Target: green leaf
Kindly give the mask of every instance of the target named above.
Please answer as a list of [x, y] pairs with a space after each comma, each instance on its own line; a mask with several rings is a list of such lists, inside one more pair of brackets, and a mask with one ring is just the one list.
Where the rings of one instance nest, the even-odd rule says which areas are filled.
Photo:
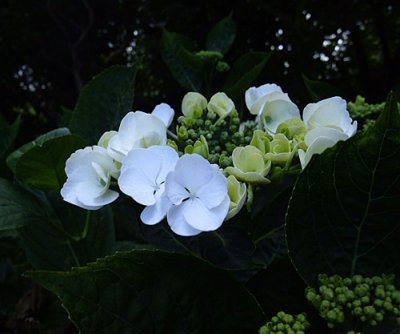
[[232, 18], [232, 13], [217, 23], [207, 35], [206, 45], [206, 49], [210, 51], [215, 51], [220, 52], [225, 55], [229, 49], [234, 41], [236, 36], [236, 28], [235, 23]]
[[[91, 212], [75, 207], [67, 203], [63, 202], [59, 194], [47, 194], [50, 202], [48, 209], [50, 217], [47, 219], [38, 220], [22, 228], [18, 229], [18, 234], [27, 257], [32, 266], [37, 269], [56, 270], [69, 270], [71, 267], [83, 265], [98, 258], [103, 257], [112, 253], [115, 247], [115, 234], [111, 208], [107, 207]], [[88, 232], [85, 238], [81, 238], [87, 219], [89, 219]]]
[[18, 133], [21, 120], [19, 115], [12, 125], [6, 124], [0, 125], [0, 157], [2, 157], [11, 146], [15, 139]]
[[71, 319], [82, 333], [195, 333], [255, 333], [265, 320], [262, 311], [252, 295], [239, 284], [222, 271], [215, 269], [202, 261], [185, 255], [153, 251], [137, 251], [122, 252], [100, 260], [85, 267], [77, 268], [68, 273], [52, 272], [31, 272], [26, 274], [35, 281], [59, 296]]
[[69, 127], [72, 133], [78, 134], [89, 143], [93, 144], [97, 143], [103, 133], [110, 130], [117, 128], [121, 120], [132, 108], [134, 92], [134, 84], [136, 73], [136, 68], [117, 65], [105, 70], [93, 78], [82, 90], [70, 119]]
[[357, 273], [369, 276], [385, 273], [400, 274], [400, 205], [400, 118], [394, 98], [390, 94], [384, 111], [378, 119], [376, 127], [370, 129], [365, 133], [359, 133], [345, 142], [339, 142], [336, 146], [313, 158], [305, 170], [300, 174], [291, 198], [286, 219], [286, 229], [289, 254], [298, 271], [309, 284], [315, 283], [318, 274], [321, 273], [351, 276]]
[[162, 57], [172, 74], [182, 87], [194, 91], [200, 91], [203, 84], [204, 70], [203, 72], [204, 64], [203, 59], [192, 52], [194, 50], [195, 46], [193, 42], [187, 38], [179, 34], [168, 31], [164, 29], [162, 34], [161, 47], [161, 51]]
[[0, 231], [19, 228], [28, 224], [31, 224], [42, 219], [46, 215], [46, 211], [39, 200], [31, 193], [19, 186], [7, 180], [0, 178]]
[[344, 96], [344, 94], [341, 90], [334, 86], [328, 83], [309, 79], [303, 74], [302, 76], [303, 78], [304, 83], [308, 91], [313, 102], [317, 102], [323, 99], [325, 99], [334, 96]]
[[232, 68], [229, 72], [225, 83], [223, 87], [223, 91], [231, 98], [237, 98], [243, 95], [246, 90], [248, 89], [264, 68], [272, 53], [258, 52], [250, 52], [243, 55], [233, 64]]
[[7, 165], [15, 174], [16, 166], [18, 160], [22, 155], [35, 146], [40, 146], [48, 140], [68, 135], [70, 133], [69, 129], [65, 128], [60, 128], [51, 131], [40, 136], [35, 139], [35, 140], [24, 145], [9, 155], [6, 160]]
[[45, 190], [60, 190], [66, 179], [65, 170], [65, 163], [72, 153], [86, 145], [83, 139], [74, 135], [67, 135], [58, 138], [50, 139], [45, 142], [40, 146], [34, 146], [22, 155], [18, 160], [16, 166], [16, 177], [23, 183]]

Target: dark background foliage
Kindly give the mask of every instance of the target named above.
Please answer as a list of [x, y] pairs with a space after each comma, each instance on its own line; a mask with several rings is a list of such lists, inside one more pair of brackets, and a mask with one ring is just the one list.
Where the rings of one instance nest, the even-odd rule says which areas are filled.
[[[119, 1], [91, 0], [18, 0], [0, 0], [0, 130], [4, 119], [10, 124], [21, 117], [21, 128], [13, 147], [6, 147], [9, 152], [39, 135], [60, 126], [66, 111], [74, 109], [81, 88], [96, 74], [115, 64], [131, 64], [139, 69], [136, 77], [134, 110], [151, 111], [156, 103], [167, 102], [178, 111], [185, 91], [174, 79], [161, 57], [160, 42], [163, 28], [182, 34], [198, 42], [199, 49], [204, 46], [207, 34], [214, 24], [231, 13], [237, 27], [236, 40], [224, 59], [230, 64], [248, 51], [273, 52], [257, 83], [276, 82], [301, 108], [312, 100], [304, 83], [306, 79], [326, 82], [338, 88], [343, 96], [351, 101], [360, 93], [370, 102], [382, 102], [390, 89], [398, 90], [400, 68], [400, 5], [398, 1], [371, 0], [303, 1], [252, 0], [242, 1], [198, 1], [194, 2], [150, 0]], [[19, 266], [15, 272], [11, 270], [11, 257], [14, 263], [25, 263], [22, 250], [35, 235], [24, 226], [20, 243], [13, 235], [1, 234], [0, 257], [2, 261], [0, 268], [0, 294], [8, 297], [0, 299], [0, 330], [6, 328], [12, 332], [43, 332], [43, 328], [57, 328], [48, 333], [75, 333], [58, 302], [49, 293], [21, 276], [29, 267]], [[287, 258], [283, 258], [258, 273], [248, 282], [247, 287], [258, 299], [268, 316], [290, 304], [288, 311], [296, 313], [306, 310], [314, 321], [317, 317], [302, 298], [305, 285]], [[92, 231], [87, 242], [98, 241], [92, 248], [108, 246], [104, 253], [109, 254], [109, 240], [101, 240], [96, 233], [112, 239], [125, 240], [137, 234], [131, 221], [136, 213], [123, 211], [127, 206], [121, 200], [120, 211], [114, 207], [114, 214], [126, 220], [116, 219], [115, 230], [112, 219], [102, 219], [111, 213], [105, 211], [94, 219], [104, 223], [95, 225], [106, 232]], [[63, 205], [59, 205], [61, 209], [54, 213], [62, 223], [73, 217], [77, 220], [85, 220], [73, 209], [62, 211]], [[56, 238], [36, 249], [46, 252], [67, 246]], [[81, 241], [76, 244], [76, 254], [87, 256], [87, 261], [93, 261], [96, 257], [86, 250], [90, 247]], [[140, 224], [141, 233], [149, 239], [152, 235]], [[55, 263], [59, 266], [59, 253], [51, 251]], [[16, 209], [23, 216], [26, 205]], [[233, 234], [228, 225], [224, 232], [228, 235]], [[32, 212], [42, 214], [43, 208], [39, 207]], [[50, 196], [46, 202], [56, 202], [55, 197]], [[53, 235], [53, 231], [44, 230], [40, 233]], [[64, 140], [70, 140], [70, 136], [60, 139], [60, 148]], [[272, 288], [259, 291], [263, 284]], [[67, 263], [63, 269], [67, 269], [72, 265]], [[12, 177], [5, 165], [3, 169]], [[33, 252], [29, 257], [36, 259]]]
[[0, 10], [0, 88], [1, 112], [10, 123], [19, 114], [23, 115], [22, 130], [17, 143], [23, 143], [41, 133], [58, 126], [63, 108], [73, 108], [81, 87], [93, 76], [112, 64], [138, 64], [140, 69], [136, 83], [134, 108], [150, 112], [155, 103], [166, 101], [178, 109], [182, 97], [185, 92], [172, 78], [160, 55], [161, 27], [183, 34], [203, 45], [210, 27], [231, 12], [237, 27], [236, 41], [226, 57], [228, 63], [248, 51], [273, 51], [273, 55], [259, 79], [259, 83], [277, 82], [302, 106], [310, 100], [303, 82], [303, 75], [310, 79], [326, 81], [340, 88], [346, 98], [353, 99], [358, 94], [366, 96], [369, 102], [383, 101], [388, 91], [399, 83], [400, 63], [400, 4], [396, 1], [368, 0], [342, 0], [331, 2], [311, 0], [295, 1], [197, 1], [189, 4], [181, 1], [137, 0], [131, 1], [79, 0], [65, 1], [45, 0], [39, 1], [19, 0], [2, 0]]

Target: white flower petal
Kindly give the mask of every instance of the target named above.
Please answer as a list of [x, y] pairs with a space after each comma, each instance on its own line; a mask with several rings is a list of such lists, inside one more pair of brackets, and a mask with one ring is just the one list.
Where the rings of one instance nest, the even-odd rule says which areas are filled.
[[229, 205], [230, 201], [229, 196], [226, 195], [224, 199], [220, 205], [211, 210], [206, 207], [202, 201], [197, 198], [194, 198], [187, 201], [183, 213], [184, 217], [188, 224], [197, 229], [203, 231], [212, 231], [218, 229], [222, 224], [227, 214], [229, 209]]
[[165, 193], [162, 193], [156, 200], [155, 204], [150, 206], [147, 206], [142, 212], [140, 216], [141, 219], [144, 224], [149, 225], [153, 225], [158, 223], [163, 220], [166, 216], [169, 209], [171, 208], [172, 204], [168, 198]]
[[178, 182], [184, 187], [188, 189], [190, 193], [196, 193], [198, 189], [202, 187], [204, 184], [208, 183], [213, 176], [213, 169], [210, 164], [206, 159], [201, 156], [197, 154], [184, 154], [178, 161], [175, 168], [174, 173], [179, 176]]
[[323, 128], [315, 128], [307, 132], [305, 136], [304, 140], [307, 146], [309, 146], [319, 137], [324, 137], [329, 138], [336, 143], [337, 142], [341, 140], [345, 140], [349, 138], [346, 134], [339, 130], [331, 128], [321, 127]]
[[220, 172], [216, 171], [210, 181], [202, 186], [201, 188], [197, 190], [195, 195], [201, 200], [208, 209], [211, 209], [219, 205], [225, 198], [227, 193], [228, 185], [226, 177]]
[[177, 174], [174, 172], [170, 172], [172, 173], [168, 174], [166, 179], [165, 186], [165, 190], [167, 195], [169, 199], [174, 205], [178, 205], [182, 203], [183, 200], [187, 199], [190, 195], [188, 191], [179, 179]]
[[334, 140], [330, 138], [326, 137], [317, 137], [308, 148], [305, 154], [305, 155], [301, 153], [302, 157], [300, 155], [300, 151], [302, 151], [303, 150], [299, 150], [299, 155], [300, 161], [303, 169], [305, 168], [311, 159], [312, 156], [316, 154], [320, 154], [328, 148], [334, 146], [337, 142]]
[[279, 99], [278, 99], [265, 103], [263, 107], [260, 111], [258, 117], [260, 121], [262, 128], [270, 134], [274, 134], [281, 123], [291, 118], [300, 116], [299, 109], [294, 103], [289, 100]]
[[161, 103], [155, 107], [152, 113], [155, 116], [161, 120], [168, 129], [169, 126], [172, 122], [174, 115], [174, 111], [169, 105], [165, 103]]
[[[282, 91], [281, 87], [275, 84], [264, 84], [264, 85], [257, 87], [252, 87], [245, 91], [245, 102], [248, 109], [252, 114], [253, 106], [260, 98], [273, 92], [282, 92]], [[259, 113], [257, 111], [255, 114]]]
[[167, 220], [170, 227], [173, 232], [179, 235], [184, 236], [194, 236], [199, 234], [203, 231], [196, 229], [189, 225], [184, 217], [183, 213], [185, 209], [185, 201], [182, 205], [176, 206], [172, 206], [167, 213]]
[[142, 170], [135, 168], [130, 168], [122, 173], [118, 180], [118, 184], [122, 192], [131, 197], [137, 202], [143, 205], [154, 205], [156, 200], [155, 195], [156, 187], [152, 180], [148, 179], [146, 175], [142, 173]]

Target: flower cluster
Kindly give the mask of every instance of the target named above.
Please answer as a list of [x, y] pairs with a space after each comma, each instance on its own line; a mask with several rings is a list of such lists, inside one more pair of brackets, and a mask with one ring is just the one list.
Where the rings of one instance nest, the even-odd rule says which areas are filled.
[[300, 314], [293, 316], [282, 311], [281, 311], [271, 318], [272, 319], [259, 329], [259, 334], [276, 334], [280, 333], [297, 334], [304, 334], [310, 325], [306, 318], [305, 314]]
[[182, 100], [182, 116], [177, 118], [176, 131], [168, 130], [174, 119], [175, 112], [167, 103], [160, 103], [150, 114], [141, 111], [129, 112], [122, 120], [118, 130], [108, 131], [101, 136], [97, 145], [76, 151], [66, 162], [67, 180], [61, 191], [64, 200], [88, 210], [95, 210], [116, 200], [119, 194], [112, 186], [118, 185], [120, 190], [145, 207], [141, 214], [142, 222], [149, 225], [155, 224], [166, 218], [172, 230], [179, 235], [189, 236], [219, 228], [224, 221], [236, 215], [247, 201], [249, 209], [253, 196], [253, 187], [259, 187], [269, 183], [286, 172], [298, 172], [308, 164], [312, 155], [320, 153], [340, 140], [345, 140], [355, 133], [358, 124], [350, 118], [344, 99], [337, 97], [306, 105], [301, 119], [299, 109], [278, 85], [266, 84], [259, 87], [249, 88], [245, 94], [245, 102], [250, 114], [255, 115], [255, 119], [242, 122], [234, 103], [225, 93], [219, 92], [212, 96], [209, 101], [201, 94], [194, 92], [187, 93]]
[[372, 326], [376, 326], [380, 322], [386, 317], [393, 317], [400, 320], [400, 290], [395, 287], [394, 283], [395, 279], [394, 275], [386, 276], [364, 277], [360, 275], [356, 275], [351, 278], [343, 278], [337, 275], [329, 277], [326, 275], [319, 275], [318, 281], [319, 289], [307, 288], [305, 294], [308, 301], [319, 310], [320, 316], [326, 320], [330, 328], [343, 324], [351, 318], [367, 323]]

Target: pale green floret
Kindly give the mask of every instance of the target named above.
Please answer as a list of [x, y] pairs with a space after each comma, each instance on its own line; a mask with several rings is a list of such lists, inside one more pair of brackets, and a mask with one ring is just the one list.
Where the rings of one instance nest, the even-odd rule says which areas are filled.
[[253, 132], [253, 136], [251, 140], [250, 145], [251, 145], [257, 148], [264, 154], [270, 151], [270, 136], [265, 132], [261, 130], [258, 129]]
[[207, 106], [208, 111], [210, 111], [215, 113], [221, 118], [219, 119], [223, 119], [226, 117], [235, 110], [235, 107], [233, 101], [224, 93], [220, 92], [215, 94], [211, 97], [211, 98]]
[[187, 117], [194, 118], [201, 118], [203, 111], [207, 106], [207, 102], [206, 98], [202, 95], [198, 93], [194, 92], [188, 92], [184, 97], [182, 101], [181, 110], [182, 108], [182, 114]]
[[199, 140], [198, 140], [192, 145], [187, 145], [184, 150], [185, 153], [191, 154], [196, 153], [202, 156], [206, 159], [210, 158], [209, 157], [209, 150], [207, 142], [204, 136], [201, 135]]
[[245, 183], [239, 182], [233, 175], [229, 175], [227, 179], [228, 181], [228, 193], [230, 200], [229, 210], [225, 220], [227, 220], [235, 216], [242, 208], [245, 202], [247, 192], [247, 188]]
[[226, 173], [230, 175], [234, 175], [238, 180], [253, 184], [265, 184], [270, 183], [270, 180], [265, 177], [268, 173], [271, 167], [271, 161], [265, 162], [263, 153], [257, 148], [253, 146], [249, 145], [244, 147], [236, 147], [232, 153], [232, 157], [233, 167], [227, 167], [225, 170]]
[[102, 147], [106, 149], [107, 149], [109, 142], [112, 137], [117, 134], [117, 131], [106, 131], [101, 137], [98, 142], [98, 146]]
[[290, 159], [291, 155], [291, 151], [292, 151], [290, 142], [287, 137], [283, 134], [279, 133], [274, 136], [274, 138], [270, 144], [270, 151], [265, 155], [266, 159], [271, 161], [272, 164], [283, 165], [285, 165], [288, 160]]
[[278, 127], [276, 133], [280, 133], [284, 134], [287, 138], [291, 140], [297, 138], [304, 138], [304, 136], [307, 130], [305, 125], [303, 121], [298, 117], [293, 117], [281, 123]]

